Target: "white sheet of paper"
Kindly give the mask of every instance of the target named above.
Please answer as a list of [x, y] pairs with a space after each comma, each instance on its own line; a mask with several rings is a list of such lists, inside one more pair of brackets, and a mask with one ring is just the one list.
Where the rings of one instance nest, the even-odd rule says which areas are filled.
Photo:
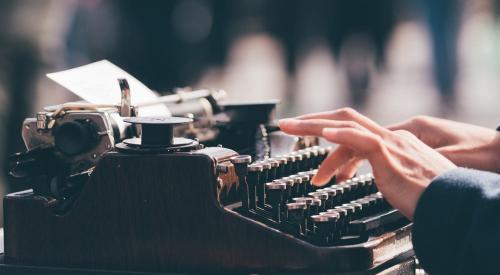
[[[90, 64], [58, 72], [47, 74], [47, 77], [59, 84], [89, 103], [102, 104], [119, 104], [121, 100], [121, 93], [117, 79], [122, 78], [127, 79], [130, 89], [132, 105], [153, 100], [159, 97], [141, 82], [131, 75], [117, 66], [106, 60], [101, 60]], [[160, 104], [151, 106], [139, 108], [139, 116], [169, 116], [171, 115], [168, 109], [165, 105]]]

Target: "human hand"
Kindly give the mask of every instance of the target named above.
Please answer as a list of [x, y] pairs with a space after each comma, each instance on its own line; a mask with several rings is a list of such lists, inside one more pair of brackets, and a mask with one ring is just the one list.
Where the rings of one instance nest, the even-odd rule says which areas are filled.
[[500, 158], [500, 133], [492, 129], [453, 121], [426, 116], [417, 116], [406, 121], [389, 126], [388, 129], [395, 130], [406, 130], [412, 133], [429, 146], [435, 149], [458, 166], [466, 167], [500, 173], [500, 165], [498, 165]]
[[325, 184], [335, 175], [341, 180], [340, 174], [349, 175], [349, 171], [355, 170], [361, 160], [367, 159], [371, 164], [378, 188], [384, 195], [390, 204], [399, 210], [408, 218], [412, 219], [419, 198], [434, 177], [446, 171], [457, 167], [452, 162], [422, 142], [411, 133], [403, 130], [391, 131], [381, 126], [350, 108], [345, 108], [329, 112], [312, 114], [290, 119], [280, 120], [279, 124], [282, 131], [293, 135], [308, 136], [320, 136], [331, 142], [341, 145], [325, 159], [313, 180], [313, 184], [320, 186]]

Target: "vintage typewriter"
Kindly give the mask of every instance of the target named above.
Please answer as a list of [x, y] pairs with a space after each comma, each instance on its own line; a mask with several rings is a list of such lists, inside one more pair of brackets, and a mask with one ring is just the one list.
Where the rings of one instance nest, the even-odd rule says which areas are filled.
[[[204, 130], [200, 140], [196, 117], [134, 117], [130, 111], [127, 117], [120, 116], [123, 105], [103, 113], [99, 110], [65, 110], [66, 117], [51, 121], [44, 113], [24, 123], [23, 137], [29, 142], [29, 126], [47, 131], [45, 138], [37, 141], [51, 146], [32, 146], [27, 142], [28, 152], [14, 156], [13, 174], [31, 189], [7, 195], [4, 199], [4, 254], [0, 269], [1, 274], [77, 274], [117, 272], [121, 274], [194, 273], [271, 273], [288, 272], [334, 274], [413, 274], [415, 266], [411, 243], [411, 223], [389, 205], [377, 190], [374, 177], [370, 174], [361, 174], [345, 182], [332, 182], [320, 188], [312, 186], [310, 182], [324, 158], [332, 151], [332, 147], [319, 145], [316, 139], [289, 137], [272, 124], [275, 102], [246, 104], [219, 104], [220, 110], [213, 112], [218, 121]], [[106, 123], [112, 125], [105, 132], [95, 130]], [[51, 122], [55, 137], [46, 129]], [[95, 120], [90, 119], [88, 114], [97, 114]]]

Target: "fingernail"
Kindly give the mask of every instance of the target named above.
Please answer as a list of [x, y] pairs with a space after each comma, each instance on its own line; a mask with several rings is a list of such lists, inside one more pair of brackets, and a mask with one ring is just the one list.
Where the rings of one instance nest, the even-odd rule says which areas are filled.
[[321, 186], [325, 184], [323, 181], [319, 180], [317, 176], [315, 174], [311, 180], [312, 185], [317, 186]]

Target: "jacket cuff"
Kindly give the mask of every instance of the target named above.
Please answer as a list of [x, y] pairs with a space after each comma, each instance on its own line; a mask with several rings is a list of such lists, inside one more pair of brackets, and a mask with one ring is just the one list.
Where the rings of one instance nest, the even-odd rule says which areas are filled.
[[482, 175], [478, 175], [479, 171], [462, 168], [457, 168], [446, 172], [435, 178], [422, 194], [417, 205], [414, 215], [413, 238], [414, 249], [422, 264], [425, 269], [439, 273], [445, 273], [450, 271], [442, 268], [456, 265], [453, 261], [459, 257], [461, 240], [467, 233], [468, 227], [474, 215], [474, 206], [481, 191], [477, 187], [478, 179]]

